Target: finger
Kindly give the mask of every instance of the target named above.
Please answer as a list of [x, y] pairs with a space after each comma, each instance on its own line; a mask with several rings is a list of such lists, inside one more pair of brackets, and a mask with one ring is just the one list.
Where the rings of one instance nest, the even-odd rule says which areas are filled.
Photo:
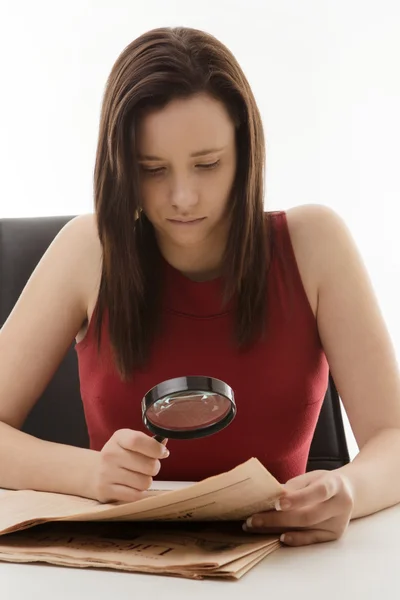
[[164, 445], [153, 438], [143, 433], [143, 432], [126, 429], [118, 430], [116, 439], [118, 444], [123, 448], [127, 450], [134, 451], [154, 459], [161, 459], [169, 456], [169, 451]]
[[113, 478], [113, 485], [116, 484], [122, 485], [133, 489], [140, 492], [145, 491], [151, 487], [153, 481], [152, 477], [123, 468], [119, 468], [116, 472]]
[[332, 503], [321, 503], [319, 505], [300, 510], [296, 510], [283, 512], [270, 511], [253, 515], [253, 516], [246, 520], [244, 530], [266, 533], [298, 528], [310, 528], [322, 523], [328, 527], [331, 522], [337, 515], [337, 511], [334, 510]]
[[122, 448], [118, 457], [118, 466], [122, 467], [128, 470], [149, 476], [154, 477], [158, 474], [161, 468], [161, 464], [159, 460], [150, 458], [137, 452], [126, 450]]
[[310, 505], [324, 502], [337, 495], [340, 488], [341, 481], [340, 478], [331, 473], [328, 476], [322, 477], [311, 483], [308, 486], [296, 491], [287, 492], [277, 500], [275, 506], [276, 510], [293, 510], [303, 508]]
[[127, 486], [119, 484], [115, 484], [111, 487], [110, 494], [110, 498], [105, 501], [107, 502], [135, 502], [145, 497], [143, 492]]
[[289, 531], [284, 533], [280, 538], [281, 542], [286, 545], [295, 547], [298, 546], [304, 546], [313, 544], [318, 543], [322, 543], [336, 540], [337, 538], [336, 534], [330, 531], [324, 530], [317, 530], [295, 531]]

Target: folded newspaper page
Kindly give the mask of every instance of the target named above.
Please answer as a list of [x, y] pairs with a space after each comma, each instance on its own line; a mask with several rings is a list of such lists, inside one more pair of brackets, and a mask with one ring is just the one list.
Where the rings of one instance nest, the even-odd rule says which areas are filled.
[[0, 560], [12, 562], [43, 562], [64, 566], [87, 568], [106, 568], [126, 571], [179, 576], [197, 579], [212, 577], [238, 579], [257, 563], [280, 546], [279, 537], [270, 535], [253, 535], [244, 533], [236, 522], [236, 528], [224, 529], [210, 523], [202, 529], [185, 522], [180, 524], [157, 524], [157, 528], [148, 523], [119, 523], [103, 522], [79, 523], [52, 522], [29, 529], [4, 535], [0, 539]]
[[256, 458], [252, 458], [228, 472], [206, 479], [182, 489], [157, 493], [150, 492], [147, 497], [134, 502], [103, 504], [94, 500], [68, 495], [29, 490], [9, 491], [0, 496], [0, 535], [49, 521], [65, 520], [70, 521], [100, 521], [104, 520], [149, 521], [159, 520], [168, 521], [190, 520], [194, 521], [243, 520], [255, 513], [271, 509], [284, 488], [263, 466]]
[[[195, 578], [210, 576], [239, 578], [268, 554], [280, 546], [279, 536], [250, 534], [241, 531], [241, 523], [234, 523], [236, 531], [229, 530], [233, 522], [242, 521], [253, 514], [271, 509], [284, 488], [263, 466], [255, 457], [229, 471], [174, 491], [152, 490], [135, 502], [105, 504], [81, 497], [30, 490], [8, 491], [0, 496], [0, 560], [15, 562], [43, 561], [66, 566], [114, 568], [124, 570], [167, 574]], [[101, 526], [112, 529], [103, 530], [87, 528]], [[228, 530], [222, 528], [228, 524]], [[193, 527], [198, 529], [181, 529]]]

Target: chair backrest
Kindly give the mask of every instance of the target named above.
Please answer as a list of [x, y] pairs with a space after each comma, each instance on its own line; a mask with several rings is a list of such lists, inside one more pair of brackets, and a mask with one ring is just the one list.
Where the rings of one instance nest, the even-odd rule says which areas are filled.
[[[59, 231], [73, 216], [65, 216], [18, 218], [8, 218], [0, 219], [0, 328], [4, 324], [30, 276], [46, 250]], [[88, 436], [80, 393], [77, 359], [73, 343], [41, 396], [28, 416], [22, 430], [42, 439], [82, 447], [88, 447]], [[333, 380], [330, 375], [329, 383], [310, 449], [307, 470], [338, 468], [349, 462], [349, 457], [341, 413], [339, 397]]]

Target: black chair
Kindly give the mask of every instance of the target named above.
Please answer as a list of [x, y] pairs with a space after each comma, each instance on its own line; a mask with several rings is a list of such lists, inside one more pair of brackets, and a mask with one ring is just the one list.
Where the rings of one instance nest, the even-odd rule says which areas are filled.
[[[42, 256], [58, 232], [74, 216], [54, 216], [52, 217], [8, 218], [0, 219], [0, 328], [4, 324], [31, 274]], [[28, 416], [23, 426], [22, 430], [39, 438], [80, 447], [88, 447], [88, 436], [80, 393], [77, 359], [73, 342], [52, 379]], [[339, 397], [333, 380], [331, 376], [309, 453], [307, 471], [318, 469], [334, 469], [350, 462], [341, 413]]]

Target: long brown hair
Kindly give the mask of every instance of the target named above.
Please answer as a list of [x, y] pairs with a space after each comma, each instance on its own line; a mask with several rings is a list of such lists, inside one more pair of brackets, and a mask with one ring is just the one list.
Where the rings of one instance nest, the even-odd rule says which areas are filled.
[[183, 27], [163, 27], [146, 32], [127, 46], [117, 59], [107, 80], [102, 106], [94, 175], [94, 197], [98, 231], [103, 253], [102, 275], [96, 309], [95, 327], [98, 351], [100, 347], [102, 319], [106, 308], [109, 316], [109, 336], [115, 365], [121, 378], [125, 381], [131, 379], [133, 370], [145, 364], [159, 324], [162, 285], [157, 244], [152, 226], [143, 213], [140, 217], [139, 169], [135, 155], [137, 123], [147, 109], [164, 107], [170, 100], [205, 93], [224, 103], [236, 127], [237, 169], [231, 195], [230, 208], [231, 224], [222, 267], [226, 300], [235, 299], [235, 338], [239, 347], [245, 347], [264, 331], [267, 311], [266, 300], [267, 272], [271, 257], [272, 230], [268, 214], [264, 214], [264, 188], [265, 144], [261, 117], [248, 81], [233, 54], [211, 34], [196, 29]]

